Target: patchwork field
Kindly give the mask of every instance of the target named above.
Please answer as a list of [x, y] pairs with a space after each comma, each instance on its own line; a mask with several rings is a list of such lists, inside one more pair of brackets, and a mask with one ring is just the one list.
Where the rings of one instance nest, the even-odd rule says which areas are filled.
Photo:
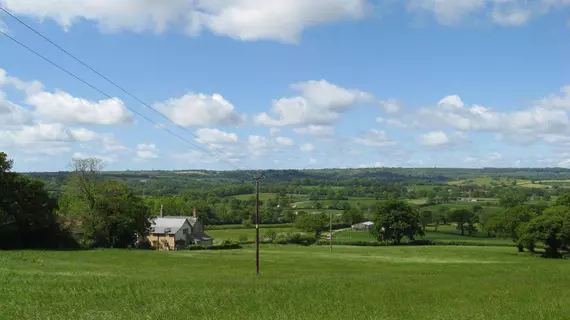
[[334, 247], [332, 255], [327, 247], [261, 246], [261, 276], [255, 277], [254, 247], [234, 251], [170, 252], [99, 250], [74, 252], [4, 251], [0, 256], [0, 307], [3, 319], [248, 319], [514, 319], [568, 319], [568, 288], [570, 284], [570, 264], [563, 260], [547, 260], [517, 254], [513, 248], [489, 247]]

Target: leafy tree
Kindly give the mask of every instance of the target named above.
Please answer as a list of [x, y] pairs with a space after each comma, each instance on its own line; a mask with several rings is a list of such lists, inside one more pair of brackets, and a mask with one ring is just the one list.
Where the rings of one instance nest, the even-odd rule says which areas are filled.
[[419, 213], [407, 203], [403, 201], [389, 200], [377, 206], [377, 213], [374, 222], [372, 233], [376, 236], [379, 241], [386, 241], [393, 242], [396, 244], [400, 244], [403, 237], [406, 236], [412, 241], [417, 235], [423, 236], [424, 235], [419, 218]]
[[523, 252], [523, 246], [520, 240], [519, 226], [531, 220], [532, 218], [537, 216], [536, 212], [532, 207], [525, 205], [519, 205], [508, 209], [507, 209], [492, 219], [489, 223], [489, 228], [496, 232], [498, 237], [509, 238], [514, 242], [518, 244], [517, 245], [519, 252]]
[[521, 225], [519, 230], [521, 243], [530, 248], [534, 247], [534, 244], [538, 242], [542, 242], [546, 245], [544, 257], [557, 258], [561, 256], [559, 251], [562, 247], [570, 238], [568, 220], [558, 212], [551, 212], [534, 218], [522, 225]]
[[502, 195], [499, 200], [499, 204], [503, 207], [507, 208], [516, 206], [525, 203], [527, 200], [527, 195], [523, 193], [514, 191], [510, 191]]
[[420, 222], [424, 231], [425, 231], [428, 224], [432, 223], [434, 219], [434, 215], [432, 211], [427, 210], [420, 212]]
[[298, 215], [296, 218], [295, 225], [296, 228], [306, 232], [314, 232], [318, 238], [322, 232], [326, 230], [329, 224], [329, 219], [327, 219], [326, 215], [322, 214], [306, 214], [302, 215]]
[[458, 209], [453, 211], [452, 211], [449, 217], [449, 220], [457, 224], [457, 228], [461, 233], [461, 235], [465, 235], [465, 230], [470, 234], [476, 231], [475, 223], [477, 223], [478, 219], [474, 212], [466, 209]]
[[85, 246], [106, 247], [124, 247], [134, 244], [139, 236], [143, 236], [149, 231], [151, 214], [144, 201], [124, 185], [112, 180], [104, 180], [100, 172], [103, 167], [102, 161], [96, 159], [73, 160], [74, 171], [69, 178], [60, 202], [60, 214], [73, 219], [79, 219], [82, 223], [83, 235], [82, 242]]
[[55, 248], [63, 246], [75, 246], [67, 231], [61, 229], [55, 213], [58, 202], [51, 198], [44, 188], [44, 183], [37, 180], [32, 180], [19, 174], [10, 172], [13, 163], [4, 152], [0, 152], [0, 248]]
[[344, 211], [341, 218], [344, 223], [350, 224], [350, 225], [359, 223], [364, 221], [365, 220], [363, 215], [358, 209], [354, 208], [353, 209]]

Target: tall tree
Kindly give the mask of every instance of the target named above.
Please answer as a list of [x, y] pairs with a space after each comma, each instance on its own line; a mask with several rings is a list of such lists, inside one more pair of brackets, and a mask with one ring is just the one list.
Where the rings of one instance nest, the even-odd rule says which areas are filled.
[[380, 241], [385, 241], [392, 242], [396, 244], [400, 244], [403, 237], [406, 236], [413, 241], [416, 235], [424, 236], [424, 233], [422, 229], [418, 212], [405, 201], [389, 200], [377, 206], [377, 211], [372, 232], [378, 239]]
[[318, 237], [322, 232], [328, 228], [329, 220], [325, 214], [300, 214], [296, 216], [295, 226], [296, 228], [306, 232], [313, 232]]
[[466, 209], [458, 209], [453, 211], [452, 211], [449, 217], [449, 220], [457, 224], [457, 228], [461, 233], [461, 235], [465, 235], [465, 230], [470, 234], [476, 231], [475, 223], [479, 222], [478, 221], [477, 217], [474, 212]]
[[520, 231], [519, 227], [523, 224], [531, 220], [532, 218], [537, 216], [537, 212], [530, 206], [526, 205], [519, 205], [507, 209], [490, 220], [487, 224], [488, 228], [496, 232], [498, 237], [508, 238], [517, 244], [518, 251], [523, 252], [523, 245], [520, 241]]
[[57, 203], [44, 189], [44, 183], [37, 180], [32, 180], [19, 174], [10, 172], [13, 163], [5, 153], [0, 152], [0, 247], [10, 248], [14, 247], [25, 248], [51, 248], [63, 246], [72, 246], [68, 233], [61, 229], [55, 214]]
[[69, 178], [60, 201], [60, 214], [73, 219], [78, 219], [82, 222], [83, 234], [82, 242], [84, 246], [105, 247], [124, 247], [134, 244], [137, 236], [145, 236], [150, 226], [150, 211], [142, 199], [136, 195], [124, 185], [112, 180], [104, 180], [101, 174], [103, 163], [100, 159], [91, 159], [73, 160], [74, 171]]

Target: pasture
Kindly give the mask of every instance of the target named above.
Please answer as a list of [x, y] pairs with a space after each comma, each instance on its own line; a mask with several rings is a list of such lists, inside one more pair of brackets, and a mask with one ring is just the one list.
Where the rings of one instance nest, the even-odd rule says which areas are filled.
[[357, 247], [335, 246], [331, 255], [328, 247], [312, 247], [265, 245], [261, 247], [261, 276], [255, 277], [254, 247], [230, 251], [195, 251], [161, 252], [130, 250], [97, 250], [70, 252], [11, 251], [0, 254], [0, 307], [3, 319], [125, 319], [328, 319], [493, 319], [538, 320], [568, 319], [567, 291], [570, 284], [570, 262], [563, 260], [548, 260], [517, 254], [513, 248], [491, 247]]
[[[248, 241], [254, 241], [255, 239], [256, 230], [253, 228], [248, 229], [232, 229], [206, 230], [206, 232], [209, 236], [213, 237], [215, 242], [220, 242], [225, 240], [229, 240], [238, 241], [242, 236], [246, 236], [248, 239]], [[267, 228], [262, 225], [260, 228], [260, 237], [263, 237], [266, 231], [269, 229], [278, 233], [283, 232], [290, 232], [296, 230], [293, 228]]]

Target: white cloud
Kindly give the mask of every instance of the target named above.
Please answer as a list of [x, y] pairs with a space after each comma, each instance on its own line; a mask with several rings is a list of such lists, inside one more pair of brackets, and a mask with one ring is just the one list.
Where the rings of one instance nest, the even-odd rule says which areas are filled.
[[269, 131], [271, 136], [273, 137], [278, 136], [281, 132], [282, 131], [278, 128], [270, 128]]
[[159, 157], [158, 153], [159, 151], [156, 146], [155, 144], [138, 144], [136, 150], [137, 148], [136, 154], [139, 159], [155, 159]]
[[433, 131], [435, 132], [431, 132], [421, 135], [420, 138], [420, 143], [425, 146], [438, 146], [450, 144], [452, 142], [451, 140], [447, 135], [447, 134], [442, 131]]
[[504, 159], [502, 154], [497, 152], [493, 152], [483, 156], [478, 157], [474, 156], [469, 156], [465, 157], [464, 162], [469, 164], [475, 167], [487, 167], [498, 166], [504, 163]]
[[166, 101], [154, 104], [154, 107], [162, 112], [177, 124], [185, 127], [192, 126], [229, 125], [237, 125], [243, 121], [245, 117], [237, 113], [234, 106], [222, 96], [219, 94], [208, 95], [202, 94], [187, 94], [179, 98], [173, 98]]
[[78, 128], [74, 129], [69, 129], [70, 134], [75, 140], [83, 142], [87, 142], [96, 140], [101, 138], [101, 136], [97, 133], [93, 131], [83, 128]]
[[33, 119], [32, 114], [26, 109], [5, 99], [5, 94], [0, 90], [0, 127], [10, 127], [17, 126], [25, 124], [31, 124]]
[[209, 144], [227, 144], [234, 143], [238, 142], [239, 139], [237, 135], [238, 134], [225, 132], [218, 129], [202, 128], [197, 130], [196, 129], [196, 134], [199, 138], [198, 142], [205, 142]]
[[46, 92], [39, 92], [29, 95], [26, 99], [26, 103], [36, 107], [35, 114], [47, 120], [70, 124], [89, 124], [112, 125], [133, 122], [133, 116], [125, 107], [120, 100], [108, 99], [95, 102], [80, 98], [76, 98], [65, 92], [58, 90], [54, 93]]
[[460, 21], [464, 16], [480, 10], [485, 7], [485, 0], [408, 0], [408, 8], [413, 11], [418, 10], [432, 12], [440, 23], [445, 25], [454, 24]]
[[519, 111], [505, 112], [497, 111], [491, 108], [478, 105], [467, 106], [459, 96], [454, 95], [443, 98], [435, 108], [423, 108], [411, 119], [416, 127], [441, 129], [443, 127], [449, 127], [461, 131], [475, 131], [492, 132], [505, 139], [522, 141], [522, 137], [528, 142], [554, 135], [570, 134], [570, 119], [566, 110], [568, 98], [565, 87], [563, 96], [549, 96], [536, 102], [534, 106]]
[[385, 132], [386, 131], [373, 129], [354, 139], [354, 143], [370, 147], [383, 147], [392, 146], [396, 144], [396, 142], [388, 138]]
[[115, 155], [95, 154], [88, 154], [80, 152], [74, 152], [72, 155], [72, 159], [78, 159], [78, 160], [90, 158], [97, 158], [107, 163], [114, 163], [118, 161], [118, 157]]
[[303, 152], [310, 153], [314, 151], [315, 149], [314, 145], [310, 143], [305, 143], [300, 146], [300, 150]]
[[278, 145], [288, 147], [294, 146], [295, 144], [293, 140], [289, 138], [283, 137], [278, 137], [274, 140], [276, 141]]
[[376, 122], [380, 124], [385, 124], [390, 126], [402, 128], [406, 128], [408, 125], [401, 121], [396, 119], [390, 118], [386, 119], [381, 117], [377, 117], [379, 118], [376, 118]]
[[306, 134], [319, 137], [323, 137], [330, 136], [334, 135], [334, 128], [331, 126], [313, 125], [309, 125], [309, 126], [302, 128], [297, 128], [293, 129], [293, 131], [299, 134]]
[[402, 102], [394, 99], [390, 99], [392, 100], [379, 101], [380, 106], [386, 113], [391, 114], [396, 113], [401, 110], [402, 106]]
[[109, 0], [45, 0], [41, 1], [29, 0], [0, 0], [1, 3], [14, 13], [40, 19], [50, 18], [66, 29], [83, 20], [95, 21], [104, 31], [114, 31], [125, 29], [141, 32], [148, 30], [159, 33], [171, 28], [185, 29], [188, 34], [196, 34], [205, 28], [216, 34], [224, 35], [243, 40], [253, 40], [268, 39], [286, 42], [296, 42], [305, 28], [313, 26], [341, 20], [362, 18], [369, 9], [368, 0], [270, 0], [180, 0], [158, 1], [123, 0], [119, 1]]
[[520, 9], [513, 9], [505, 11], [506, 10], [495, 9], [492, 13], [492, 18], [495, 23], [505, 26], [517, 26], [525, 24], [530, 18], [532, 14], [530, 10]]
[[489, 18], [491, 22], [504, 26], [516, 26], [523, 25], [534, 16], [544, 15], [554, 10], [570, 5], [570, 1], [566, 0], [458, 0], [408, 0], [408, 9], [413, 12], [425, 12], [432, 13], [437, 21], [441, 24], [446, 25], [451, 25], [456, 24], [468, 17], [475, 17], [479, 19], [485, 19]]
[[273, 102], [272, 111], [278, 118], [274, 118], [266, 113], [261, 113], [255, 117], [256, 123], [271, 126], [300, 125], [323, 125], [330, 124], [339, 119], [341, 113], [345, 112], [359, 104], [370, 103], [374, 102], [374, 97], [368, 93], [355, 89], [346, 89], [330, 83], [325, 80], [316, 81], [315, 80], [290, 85], [293, 90], [299, 91], [300, 95], [295, 97], [283, 98]]
[[56, 155], [70, 151], [70, 143], [73, 142], [73, 138], [68, 130], [59, 124], [47, 124], [39, 123], [39, 124], [23, 126], [16, 129], [0, 131], [0, 146], [9, 147], [14, 147], [25, 152], [49, 155]]

